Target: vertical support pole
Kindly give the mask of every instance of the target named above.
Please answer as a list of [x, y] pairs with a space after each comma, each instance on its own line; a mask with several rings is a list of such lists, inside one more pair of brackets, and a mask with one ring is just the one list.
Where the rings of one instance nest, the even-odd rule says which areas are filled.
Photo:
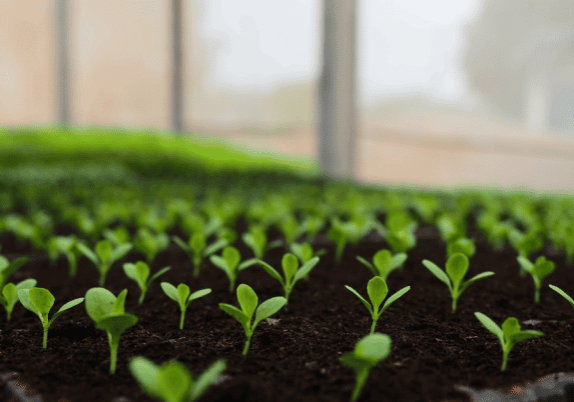
[[57, 85], [56, 104], [58, 108], [58, 124], [63, 127], [71, 125], [70, 100], [70, 76], [69, 33], [69, 7], [68, 0], [56, 0], [56, 7], [55, 11], [56, 23], [56, 37], [57, 65]]
[[182, 57], [183, 53], [182, 42], [182, 0], [172, 0], [172, 74], [171, 105], [171, 122], [172, 130], [179, 134], [183, 131], [183, 100]]
[[356, 0], [323, 0], [323, 55], [322, 68], [319, 85], [319, 122], [320, 164], [324, 175], [329, 178], [346, 180], [355, 178], [355, 163], [357, 124], [356, 87], [355, 73], [356, 41]]

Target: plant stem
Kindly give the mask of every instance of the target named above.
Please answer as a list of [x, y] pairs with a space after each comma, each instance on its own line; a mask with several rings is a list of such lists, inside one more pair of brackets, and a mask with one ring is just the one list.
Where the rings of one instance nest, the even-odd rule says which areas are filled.
[[116, 345], [112, 344], [110, 346], [110, 358], [111, 356], [110, 363], [110, 374], [115, 374], [116, 369], [117, 357], [118, 343], [114, 344]]
[[183, 330], [184, 323], [185, 311], [186, 310], [182, 310], [181, 312], [180, 325], [180, 330]]
[[48, 328], [46, 328], [44, 329], [43, 338], [43, 348], [46, 349], [47, 347], [47, 342]]
[[539, 299], [540, 293], [539, 289], [535, 289], [535, 303], [539, 303]]
[[371, 328], [371, 330], [370, 334], [374, 334], [375, 329], [376, 325], [376, 320], [373, 320]]
[[452, 305], [452, 312], [454, 312], [456, 308], [456, 301], [458, 300], [454, 299], [453, 298]]
[[369, 372], [368, 370], [364, 369], [357, 373], [356, 379], [356, 383], [352, 394], [351, 401], [351, 402], [355, 402], [358, 398], [361, 391], [366, 382]]
[[243, 351], [243, 356], [246, 356], [250, 345], [250, 341], [251, 337], [248, 337]]

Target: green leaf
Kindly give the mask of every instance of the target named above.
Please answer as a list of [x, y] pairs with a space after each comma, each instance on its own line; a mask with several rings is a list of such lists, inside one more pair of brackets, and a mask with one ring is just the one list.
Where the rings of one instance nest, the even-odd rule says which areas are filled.
[[574, 300], [562, 290], [556, 286], [552, 285], [549, 285], [550, 288], [558, 293], [566, 299], [571, 305], [574, 309]]
[[223, 303], [219, 303], [219, 307], [225, 312], [233, 317], [239, 322], [241, 323], [244, 328], [248, 328], [249, 326], [249, 319], [242, 311], [231, 305]]
[[225, 261], [228, 267], [233, 272], [241, 260], [241, 256], [239, 252], [235, 247], [231, 246], [226, 246], [223, 250], [222, 254]]
[[55, 298], [48, 289], [35, 287], [29, 290], [29, 299], [36, 309], [36, 313], [47, 318], [48, 314], [50, 310], [54, 304]]
[[446, 284], [449, 288], [450, 289], [452, 289], [451, 285], [450, 280], [444, 271], [441, 269], [435, 264], [430, 261], [425, 259], [421, 262], [425, 265], [426, 268], [430, 270], [433, 275]]
[[488, 271], [489, 272], [484, 272], [480, 274], [478, 274], [472, 278], [465, 282], [463, 284], [459, 289], [459, 294], [460, 294], [470, 286], [470, 285], [478, 280], [491, 276], [495, 274], [494, 272]]
[[535, 263], [534, 268], [534, 273], [538, 278], [541, 283], [548, 275], [554, 272], [555, 268], [555, 263], [551, 261], [547, 261], [544, 256], [540, 256]]
[[384, 312], [393, 302], [399, 298], [404, 294], [409, 291], [411, 287], [407, 286], [397, 292], [388, 298], [383, 307], [383, 308], [380, 313]]
[[100, 261], [97, 255], [91, 250], [83, 244], [81, 243], [76, 243], [76, 248], [85, 256], [93, 262], [96, 267], [99, 267], [100, 263]]
[[363, 258], [359, 256], [356, 256], [356, 259], [363, 263], [373, 274], [373, 275], [378, 276], [379, 274], [379, 273], [373, 264], [369, 263], [368, 261]]
[[211, 293], [212, 290], [209, 288], [205, 288], [207, 289], [202, 289], [195, 292], [189, 296], [189, 298], [187, 302], [188, 304], [193, 300], [197, 299]]
[[98, 287], [96, 288], [92, 288], [87, 291], [85, 297], [85, 304], [87, 313], [92, 320], [96, 322], [100, 321], [102, 317], [111, 314], [116, 298], [113, 293], [104, 288]]
[[467, 257], [462, 253], [456, 253], [449, 257], [446, 263], [446, 271], [448, 275], [451, 279], [454, 288], [458, 288], [459, 285], [468, 270], [469, 265], [469, 261]]
[[78, 298], [76, 299], [68, 302], [61, 307], [53, 316], [49, 321], [49, 325], [63, 312], [79, 304], [84, 301], [84, 298]]
[[160, 276], [167, 272], [172, 268], [170, 267], [164, 267], [159, 271], [154, 274], [149, 280], [146, 285], [146, 287], [148, 286], [156, 279]]
[[14, 260], [9, 263], [6, 258], [1, 255], [2, 259], [0, 261], [0, 290], [4, 285], [4, 284], [9, 277], [13, 274], [23, 265], [28, 261], [27, 257], [22, 257]]
[[114, 303], [112, 307], [111, 314], [119, 314], [124, 313], [124, 309], [125, 301], [127, 294], [128, 290], [124, 289], [118, 296]]
[[355, 355], [369, 359], [375, 364], [385, 359], [390, 355], [391, 349], [391, 339], [388, 335], [375, 333], [376, 334], [371, 334], [364, 337], [360, 340], [355, 347]]
[[17, 292], [18, 298], [23, 306], [30, 311], [38, 315], [39, 314], [36, 308], [33, 304], [30, 299], [29, 294], [30, 289], [20, 289], [22, 290], [17, 290]]
[[258, 298], [256, 294], [252, 288], [248, 285], [244, 284], [240, 284], [237, 288], [237, 298], [241, 307], [241, 309], [250, 322], [253, 315], [258, 304]]
[[[177, 289], [171, 284], [167, 282], [161, 282], [161, 284], [160, 285], [166, 295], [171, 299], [179, 303], [180, 300], [178, 290], [179, 292], [179, 286], [186, 286], [188, 286], [184, 284], [180, 284]], [[187, 288], [189, 292], [189, 287], [187, 287]]]
[[128, 364], [128, 367], [132, 375], [136, 380], [142, 390], [154, 399], [161, 399], [162, 395], [157, 374], [159, 370], [159, 367], [151, 361], [144, 357], [140, 356], [131, 358]]
[[287, 303], [287, 299], [281, 296], [277, 296], [270, 299], [262, 303], [257, 309], [255, 320], [254, 324], [252, 328], [253, 330], [257, 326], [260, 321], [269, 317], [277, 312]]
[[310, 272], [316, 265], [319, 261], [319, 257], [314, 257], [306, 263], [296, 272], [294, 281], [293, 283], [297, 282], [297, 281], [303, 277], [304, 277], [310, 273]]
[[374, 265], [377, 270], [377, 275], [384, 277], [389, 270], [390, 265], [392, 258], [391, 251], [384, 249], [379, 251], [374, 255], [373, 260]]
[[182, 283], [178, 285], [177, 292], [178, 297], [179, 301], [182, 306], [187, 306], [190, 293], [190, 287], [185, 284]]
[[126, 243], [120, 245], [115, 248], [111, 255], [109, 263], [111, 264], [125, 257], [129, 252], [132, 248], [134, 246], [130, 243]]
[[116, 314], [105, 316], [103, 318], [96, 322], [96, 328], [102, 330], [109, 332], [114, 338], [119, 338], [123, 332], [137, 323], [138, 319], [135, 315], [127, 313], [123, 313], [121, 314]]
[[188, 253], [191, 251], [191, 248], [182, 240], [178, 237], [176, 236], [172, 236], [172, 240], [185, 251]]
[[201, 255], [203, 252], [206, 246], [206, 242], [205, 235], [201, 232], [195, 232], [189, 241], [189, 245], [191, 249], [195, 253]]
[[100, 241], [96, 243], [95, 247], [95, 251], [99, 259], [102, 264], [107, 264], [111, 258], [114, 250], [113, 245], [109, 240], [105, 239]]
[[201, 397], [216, 380], [226, 368], [226, 363], [224, 359], [220, 359], [215, 362], [198, 377], [194, 385], [190, 394], [191, 401], [194, 401]]
[[182, 363], [175, 361], [168, 361], [160, 367], [157, 373], [159, 385], [163, 398], [167, 402], [178, 402], [183, 401], [184, 396], [189, 393], [189, 390], [192, 385], [192, 380], [191, 375], [187, 369]]
[[367, 308], [371, 314], [371, 315], [373, 314], [373, 310], [369, 302], [366, 301], [359, 293], [349, 286], [345, 285], [345, 289], [346, 288], [358, 297], [360, 300]]
[[272, 277], [277, 280], [281, 283], [282, 287], [285, 287], [285, 283], [282, 277], [281, 276], [275, 269], [265, 262], [261, 260], [257, 260], [257, 263]]
[[484, 327], [492, 333], [498, 338], [501, 345], [505, 345], [504, 338], [504, 334], [502, 329], [493, 321], [485, 315], [479, 312], [474, 312], [476, 318], [482, 323]]
[[380, 276], [375, 276], [368, 282], [367, 287], [368, 294], [370, 299], [373, 306], [373, 311], [378, 312], [380, 305], [388, 294], [388, 288], [384, 280]]
[[299, 268], [299, 264], [297, 259], [294, 255], [290, 253], [285, 253], [282, 259], [282, 266], [285, 277], [285, 281], [287, 284], [291, 283], [291, 280]]

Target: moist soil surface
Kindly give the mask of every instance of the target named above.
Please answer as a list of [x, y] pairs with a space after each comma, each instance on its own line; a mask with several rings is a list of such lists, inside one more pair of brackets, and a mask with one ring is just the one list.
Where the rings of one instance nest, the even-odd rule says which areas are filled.
[[[223, 358], [228, 364], [223, 376], [202, 396], [201, 401], [291, 402], [296, 401], [349, 401], [355, 382], [355, 372], [338, 361], [340, 355], [353, 349], [358, 340], [369, 333], [372, 321], [367, 308], [343, 285], [350, 285], [367, 299], [366, 285], [373, 275], [355, 256], [361, 256], [369, 261], [378, 250], [389, 247], [381, 236], [373, 231], [357, 245], [348, 244], [341, 263], [334, 262], [335, 246], [321, 233], [313, 244], [315, 249], [329, 250], [311, 272], [308, 280], [299, 280], [291, 293], [287, 311], [281, 310], [255, 329], [247, 356], [242, 355], [246, 337], [240, 324], [217, 306], [221, 302], [238, 306], [236, 293], [229, 293], [229, 280], [223, 272], [206, 260], [198, 277], [192, 276], [192, 264], [184, 251], [174, 244], [157, 256], [151, 267], [152, 274], [167, 265], [173, 268], [152, 283], [141, 306], [137, 304], [140, 292], [136, 283], [126, 277], [121, 265], [146, 259], [134, 250], [123, 260], [114, 264], [107, 275], [105, 287], [116, 295], [128, 288], [125, 311], [138, 317], [138, 323], [124, 332], [120, 339], [116, 374], [109, 374], [110, 354], [106, 332], [97, 329], [87, 314], [84, 303], [62, 313], [50, 326], [46, 350], [42, 348], [42, 327], [38, 317], [18, 303], [8, 324], [3, 310], [0, 320], [0, 373], [17, 372], [14, 377], [30, 396], [40, 395], [44, 402], [88, 402], [121, 401], [143, 402], [154, 400], [142, 391], [128, 369], [128, 360], [135, 356], [144, 356], [159, 365], [173, 358], [184, 364], [195, 378], [218, 359]], [[416, 233], [417, 244], [408, 254], [404, 267], [391, 273], [388, 278], [389, 296], [407, 286], [412, 288], [381, 314], [375, 331], [391, 336], [392, 346], [390, 356], [372, 369], [359, 401], [469, 401], [470, 397], [455, 386], [504, 390], [552, 373], [574, 371], [572, 358], [574, 309], [564, 298], [548, 287], [550, 283], [574, 296], [571, 267], [567, 266], [562, 252], [555, 252], [547, 242], [545, 249], [529, 258], [533, 261], [541, 254], [556, 263], [556, 270], [543, 283], [539, 304], [534, 303], [534, 282], [529, 275], [520, 277], [515, 251], [508, 245], [496, 252], [476, 230], [472, 214], [468, 221], [468, 237], [475, 239], [476, 253], [471, 259], [465, 281], [484, 271], [495, 271], [494, 276], [477, 281], [463, 292], [453, 314], [449, 289], [421, 263], [425, 258], [444, 268], [446, 261], [446, 246], [434, 228], [422, 223]], [[89, 288], [98, 287], [99, 273], [91, 261], [84, 257], [79, 260], [77, 277], [69, 278], [67, 260], [63, 255], [53, 267], [46, 254], [39, 254], [27, 243], [19, 244], [10, 233], [0, 237], [2, 252], [10, 261], [20, 255], [28, 255], [29, 261], [7, 281], [17, 283], [26, 278], [37, 278], [37, 286], [49, 289], [56, 298], [49, 318], [66, 302], [84, 296]], [[523, 328], [543, 331], [545, 336], [517, 343], [509, 354], [506, 372], [501, 372], [502, 350], [500, 343], [473, 315], [477, 311], [484, 313], [500, 326], [507, 317], [516, 317]], [[285, 295], [279, 283], [258, 266], [252, 266], [239, 274], [236, 284], [246, 283], [256, 291], [260, 303], [272, 297]], [[192, 291], [210, 287], [213, 293], [189, 303], [183, 330], [179, 329], [180, 312], [178, 304], [167, 297], [159, 285], [163, 280], [172, 284], [186, 283]], [[286, 248], [277, 248], [268, 252], [263, 259], [281, 272], [281, 260]], [[253, 252], [239, 240], [235, 244], [244, 259], [253, 257]], [[71, 227], [57, 226], [56, 235], [71, 235]], [[270, 241], [280, 238], [279, 232], [272, 226], [268, 233]], [[235, 229], [242, 234], [247, 228], [241, 219]], [[169, 234], [186, 238], [178, 229]]]

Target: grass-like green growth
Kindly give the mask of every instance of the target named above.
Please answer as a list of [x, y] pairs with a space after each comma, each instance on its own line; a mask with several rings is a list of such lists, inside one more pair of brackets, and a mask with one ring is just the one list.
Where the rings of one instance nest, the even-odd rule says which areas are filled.
[[49, 290], [44, 288], [33, 287], [29, 289], [27, 288], [19, 289], [17, 292], [18, 298], [24, 307], [34, 313], [40, 318], [43, 328], [43, 348], [47, 349], [47, 339], [49, 327], [52, 323], [62, 312], [71, 308], [81, 303], [85, 298], [78, 298], [64, 304], [48, 321], [48, 314], [54, 303], [55, 299]]
[[390, 355], [391, 349], [391, 338], [385, 334], [375, 333], [367, 335], [359, 340], [355, 346], [354, 351], [343, 354], [339, 359], [341, 363], [353, 369], [356, 374], [356, 381], [350, 401], [356, 402], [368, 378], [371, 369], [377, 365], [380, 361], [384, 360]]
[[257, 260], [257, 262], [270, 276], [279, 281], [284, 290], [286, 299], [285, 310], [287, 311], [288, 300], [293, 287], [297, 281], [305, 276], [307, 276], [319, 261], [319, 257], [314, 257], [302, 266], [299, 269], [299, 262], [296, 256], [290, 253], [285, 253], [282, 259], [282, 266], [285, 279], [283, 279], [279, 273], [271, 266], [267, 263], [261, 260]]
[[360, 256], [356, 256], [357, 260], [364, 264], [375, 276], [379, 276], [386, 281], [391, 272], [402, 267], [407, 258], [406, 253], [399, 253], [393, 256], [390, 251], [386, 249], [381, 249], [373, 257], [373, 265]]
[[227, 245], [228, 245], [228, 241], [224, 239], [219, 239], [209, 246], [206, 246], [206, 237], [204, 233], [200, 231], [198, 231], [191, 236], [187, 244], [183, 240], [176, 236], [172, 236], [173, 241], [183, 249], [188, 255], [193, 264], [193, 276], [198, 277], [201, 264], [205, 258], [215, 253]]
[[4, 307], [7, 313], [7, 321], [10, 321], [12, 311], [16, 303], [19, 301], [17, 291], [23, 289], [30, 289], [36, 286], [37, 281], [31, 278], [20, 282], [16, 285], [13, 283], [7, 283], [3, 288], [0, 297], [0, 302]]
[[446, 261], [446, 273], [434, 263], [426, 259], [422, 261], [425, 266], [430, 272], [447, 285], [452, 297], [452, 312], [456, 311], [456, 302], [461, 293], [469, 287], [473, 283], [478, 280], [494, 275], [495, 273], [490, 271], [481, 273], [461, 284], [462, 281], [467, 271], [468, 271], [469, 263], [467, 256], [462, 253], [455, 253]]
[[380, 311], [379, 310], [380, 305], [388, 294], [388, 288], [384, 279], [379, 276], [376, 276], [369, 280], [367, 287], [367, 291], [372, 304], [372, 305], [363, 298], [359, 293], [349, 286], [345, 285], [346, 288], [358, 297], [367, 308], [371, 314], [373, 320], [370, 333], [374, 333], [377, 321], [382, 313], [396, 300], [410, 290], [410, 286], [405, 287], [394, 294], [387, 300]]
[[503, 359], [501, 370], [505, 372], [509, 353], [516, 343], [532, 338], [543, 336], [545, 334], [539, 331], [529, 330], [521, 331], [521, 327], [518, 321], [515, 317], [508, 317], [503, 323], [501, 328], [487, 316], [479, 312], [474, 312], [476, 317], [484, 326], [487, 329], [497, 337], [502, 347]]
[[89, 289], [86, 293], [85, 304], [87, 313], [91, 319], [95, 322], [96, 328], [107, 331], [110, 349], [110, 374], [114, 374], [116, 369], [117, 359], [117, 353], [120, 338], [123, 332], [137, 323], [138, 319], [134, 314], [125, 313], [124, 309], [127, 292], [126, 288], [119, 294], [117, 298], [107, 289], [101, 287]]
[[199, 298], [211, 293], [211, 289], [209, 288], [199, 290], [190, 295], [190, 288], [186, 284], [180, 283], [177, 288], [171, 284], [166, 282], [162, 282], [161, 286], [166, 295], [179, 304], [181, 313], [180, 320], [180, 329], [182, 330], [184, 325], [185, 313], [188, 306], [191, 301]]
[[534, 264], [525, 257], [521, 256], [518, 256], [517, 259], [521, 267], [521, 269], [530, 274], [534, 282], [535, 288], [535, 303], [539, 303], [540, 295], [540, 289], [542, 285], [543, 280], [549, 275], [553, 273], [555, 269], [555, 263], [551, 261], [547, 261], [546, 257], [542, 256], [538, 257], [538, 258]]
[[141, 291], [140, 297], [138, 303], [140, 306], [143, 302], [147, 291], [152, 282], [160, 276], [169, 271], [172, 267], [165, 267], [150, 277], [150, 270], [149, 265], [142, 261], [137, 261], [135, 264], [131, 263], [123, 263], [123, 269], [126, 276], [135, 281], [138, 285]]
[[[290, 251], [300, 260], [301, 264], [305, 264], [313, 258], [315, 257], [319, 257], [326, 254], [327, 250], [323, 249], [319, 250], [316, 253], [310, 243], [306, 242], [300, 243], [292, 243], [289, 247]], [[308, 279], [308, 274], [306, 274], [301, 277], [301, 279]]]
[[222, 256], [214, 255], [210, 256], [210, 261], [216, 266], [225, 272], [230, 281], [229, 293], [232, 293], [235, 288], [235, 283], [238, 273], [252, 265], [256, 264], [257, 260], [255, 259], [251, 259], [241, 262], [241, 256], [239, 251], [234, 246], [226, 246], [222, 252]]
[[556, 286], [552, 285], [549, 285], [549, 287], [565, 298], [571, 305], [574, 309], [574, 300], [562, 290]]
[[[249, 348], [251, 338], [254, 330], [259, 322], [269, 317], [277, 312], [285, 305], [287, 301], [284, 297], [278, 296], [267, 300], [258, 306], [258, 297], [252, 288], [248, 285], [244, 284], [240, 284], [237, 288], [237, 297], [241, 310], [231, 305], [223, 303], [219, 303], [219, 307], [224, 311], [236, 319], [242, 326], [245, 332], [247, 339], [242, 355], [246, 356]], [[255, 312], [255, 321], [251, 326], [252, 317]]]
[[202, 396], [216, 380], [226, 368], [226, 363], [224, 359], [217, 360], [210, 366], [194, 381], [192, 376], [188, 369], [181, 363], [174, 360], [166, 362], [160, 366], [155, 365], [152, 361], [141, 356], [137, 356], [130, 359], [128, 366], [131, 373], [138, 383], [141, 389], [154, 399], [165, 402], [194, 402]]
[[115, 248], [110, 240], [106, 239], [96, 243], [95, 248], [95, 252], [89, 249], [88, 247], [81, 243], [77, 243], [76, 247], [89, 259], [95, 264], [100, 274], [100, 279], [99, 283], [100, 287], [104, 286], [107, 274], [113, 263], [125, 257], [132, 248], [132, 244], [129, 243], [120, 245]]

